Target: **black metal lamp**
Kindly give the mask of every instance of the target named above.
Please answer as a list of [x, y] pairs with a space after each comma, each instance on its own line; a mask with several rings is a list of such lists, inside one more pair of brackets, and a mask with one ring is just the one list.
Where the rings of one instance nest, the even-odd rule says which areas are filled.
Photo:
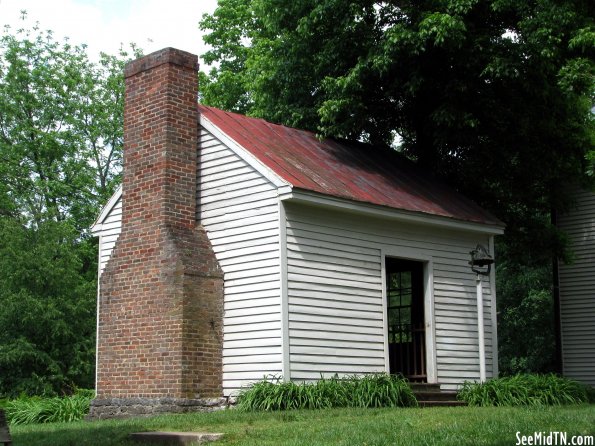
[[478, 244], [475, 249], [470, 252], [471, 260], [468, 262], [471, 267], [472, 271], [480, 275], [489, 275], [491, 269], [491, 265], [495, 262], [493, 258], [488, 252], [486, 248], [482, 245]]

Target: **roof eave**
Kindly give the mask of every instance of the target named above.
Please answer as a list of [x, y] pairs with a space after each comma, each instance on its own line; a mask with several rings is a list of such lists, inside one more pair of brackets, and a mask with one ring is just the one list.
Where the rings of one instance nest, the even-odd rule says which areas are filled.
[[290, 183], [277, 174], [263, 163], [247, 149], [230, 137], [220, 128], [201, 113], [199, 116], [199, 124], [209, 132], [222, 143], [242, 159], [274, 185], [278, 189], [284, 189], [293, 187]]
[[461, 230], [478, 233], [493, 235], [499, 235], [503, 234], [505, 228], [504, 224], [494, 223], [483, 223], [457, 219], [448, 217], [387, 207], [374, 204], [355, 201], [298, 189], [295, 188], [290, 191], [280, 195], [280, 199], [290, 201], [360, 213], [373, 216], [389, 218], [406, 222], [436, 226], [456, 230]]
[[120, 185], [106, 204], [102, 209], [98, 217], [91, 227], [91, 233], [96, 236], [98, 236], [102, 229], [102, 225], [105, 220], [122, 195], [122, 186]]

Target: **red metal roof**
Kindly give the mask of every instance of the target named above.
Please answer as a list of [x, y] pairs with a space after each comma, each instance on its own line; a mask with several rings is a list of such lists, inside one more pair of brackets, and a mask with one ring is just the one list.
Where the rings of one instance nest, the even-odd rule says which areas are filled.
[[200, 113], [228, 136], [249, 152], [280, 177], [296, 188], [350, 200], [471, 222], [502, 226], [499, 220], [470, 200], [423, 172], [413, 163], [392, 150], [374, 147], [366, 144], [341, 141], [330, 139], [319, 140], [314, 133], [270, 123], [266, 121], [199, 105]]

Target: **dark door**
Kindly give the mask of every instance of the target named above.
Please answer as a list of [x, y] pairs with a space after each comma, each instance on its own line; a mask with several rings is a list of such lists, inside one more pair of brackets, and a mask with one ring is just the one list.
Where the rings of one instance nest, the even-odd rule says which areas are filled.
[[390, 374], [401, 374], [411, 381], [423, 382], [427, 381], [426, 368], [425, 330], [424, 317], [424, 296], [423, 263], [414, 261], [392, 258], [386, 258], [387, 302], [388, 339]]

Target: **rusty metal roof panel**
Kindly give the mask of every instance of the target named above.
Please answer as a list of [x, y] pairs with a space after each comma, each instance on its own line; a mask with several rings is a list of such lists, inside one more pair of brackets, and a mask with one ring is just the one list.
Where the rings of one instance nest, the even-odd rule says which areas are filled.
[[491, 225], [504, 226], [497, 218], [457, 192], [423, 172], [413, 163], [392, 150], [375, 147], [365, 144], [327, 139], [319, 140], [314, 133], [270, 123], [266, 121], [199, 105], [200, 113], [208, 120], [279, 176], [296, 188], [336, 197], [408, 211]]

